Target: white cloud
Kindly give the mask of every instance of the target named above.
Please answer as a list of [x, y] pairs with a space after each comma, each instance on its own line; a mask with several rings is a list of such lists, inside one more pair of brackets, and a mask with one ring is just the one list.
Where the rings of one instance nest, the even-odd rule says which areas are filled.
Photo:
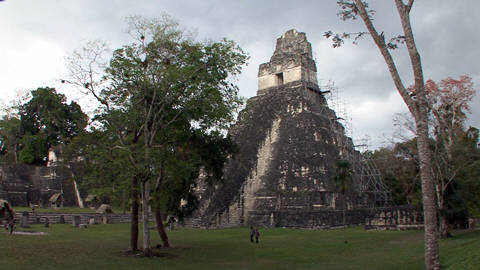
[[351, 110], [351, 115], [353, 127], [353, 137], [357, 141], [367, 136], [371, 139], [369, 147], [377, 147], [381, 146], [392, 137], [393, 129], [393, 124], [392, 120], [395, 113], [408, 111], [400, 96], [397, 92], [391, 92], [386, 98], [378, 98], [372, 97], [361, 103], [349, 106], [349, 110]]
[[12, 91], [26, 89], [30, 90], [39, 87], [47, 86], [53, 83], [59, 72], [59, 68], [63, 67], [63, 59], [65, 52], [54, 43], [40, 38], [33, 37], [24, 40], [25, 44], [18, 48], [11, 46], [8, 51], [4, 50], [0, 51], [0, 57], [6, 64], [0, 65], [0, 73], [2, 78], [0, 87], [0, 91], [4, 96], [11, 96]]

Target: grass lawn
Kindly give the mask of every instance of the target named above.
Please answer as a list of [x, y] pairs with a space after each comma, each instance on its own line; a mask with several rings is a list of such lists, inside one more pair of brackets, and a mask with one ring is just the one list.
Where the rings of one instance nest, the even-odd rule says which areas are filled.
[[[174, 248], [166, 250], [158, 250], [162, 257], [146, 258], [123, 255], [129, 244], [129, 224], [91, 225], [86, 229], [78, 229], [66, 224], [53, 224], [49, 229], [36, 224], [30, 230], [49, 232], [48, 235], [8, 235], [5, 230], [0, 232], [0, 269], [192, 269], [333, 269], [423, 269], [423, 231], [365, 231], [362, 227], [350, 228], [347, 232], [348, 244], [343, 244], [343, 230], [321, 231], [293, 229], [261, 229], [260, 244], [249, 243], [249, 228], [213, 230], [181, 229], [169, 233], [170, 240]], [[442, 263], [446, 269], [480, 269], [480, 230], [465, 232], [456, 232], [454, 238], [441, 241], [441, 251]], [[152, 243], [156, 244], [160, 242], [157, 232], [152, 231]]]

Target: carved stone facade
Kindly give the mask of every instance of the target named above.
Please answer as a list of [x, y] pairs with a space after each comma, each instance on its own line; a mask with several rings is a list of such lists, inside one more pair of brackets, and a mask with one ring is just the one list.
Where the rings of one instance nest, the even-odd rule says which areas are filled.
[[[290, 30], [277, 40], [276, 50], [268, 63], [261, 64], [259, 70], [259, 88], [256, 96], [249, 99], [245, 108], [239, 115], [237, 123], [230, 132], [234, 140], [240, 146], [240, 151], [234, 159], [230, 160], [225, 169], [225, 183], [213, 188], [203, 187], [199, 189], [201, 207], [192, 220], [186, 221], [192, 225], [224, 227], [251, 225], [297, 227], [326, 227], [342, 225], [343, 202], [335, 188], [336, 162], [348, 155], [360, 155], [354, 149], [352, 140], [345, 136], [344, 128], [332, 110], [328, 106], [325, 98], [319, 88], [316, 77], [316, 67], [312, 57], [311, 46], [304, 33]], [[364, 223], [369, 198], [353, 195], [347, 197], [346, 203], [348, 210], [349, 223]]]
[[260, 65], [258, 75], [258, 89], [257, 96], [268, 92], [268, 89], [292, 82], [299, 81], [318, 87], [315, 61], [312, 58], [312, 53], [311, 44], [307, 41], [305, 33], [300, 33], [293, 29], [288, 31], [281, 37], [277, 39], [276, 49], [269, 62]]
[[409, 206], [399, 206], [395, 207], [392, 207], [376, 209], [376, 211], [370, 216], [366, 219], [365, 225], [366, 229], [377, 230], [400, 230], [419, 229], [423, 229], [424, 220], [422, 211], [413, 207]]
[[53, 166], [49, 167], [28, 165], [24, 164], [2, 164], [0, 167], [0, 198], [9, 201], [14, 206], [28, 206], [32, 204], [46, 207], [50, 206], [50, 198], [55, 194], [61, 194], [64, 199], [63, 205], [68, 206], [77, 206], [77, 196], [73, 182], [71, 169], [63, 166]]

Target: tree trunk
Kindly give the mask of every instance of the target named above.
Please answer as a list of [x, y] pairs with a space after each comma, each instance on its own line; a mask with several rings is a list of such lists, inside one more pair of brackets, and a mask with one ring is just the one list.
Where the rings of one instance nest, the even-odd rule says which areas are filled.
[[158, 232], [162, 241], [164, 249], [165, 248], [170, 248], [169, 240], [167, 235], [162, 221], [161, 212], [159, 208], [160, 207], [155, 207], [155, 216], [157, 227]]
[[346, 237], [346, 227], [347, 229], [346, 220], [346, 197], [344, 193], [343, 195], [343, 223], [344, 229], [343, 227], [344, 237], [344, 243], [346, 244], [348, 243]]
[[142, 197], [142, 209], [143, 231], [143, 247], [142, 245], [144, 255], [148, 257], [152, 255], [151, 250], [150, 233], [150, 229], [149, 224], [150, 226], [149, 213], [150, 188], [149, 181], [142, 181], [141, 189]]
[[362, 0], [354, 0], [355, 4], [359, 10], [359, 14], [364, 22], [375, 43], [379, 49], [388, 67], [391, 76], [398, 91], [415, 119], [417, 134], [417, 146], [419, 155], [423, 202], [425, 233], [425, 268], [429, 270], [435, 270], [440, 269], [437, 224], [437, 209], [435, 199], [435, 194], [434, 181], [431, 171], [432, 167], [431, 158], [431, 152], [429, 148], [428, 127], [427, 104], [421, 59], [417, 49], [409, 17], [412, 6], [415, 1], [411, 0], [406, 4], [401, 0], [395, 0], [402, 27], [409, 56], [411, 62], [415, 85], [415, 98], [412, 98], [402, 82], [394, 61], [388, 49], [383, 35], [378, 33], [374, 26]]
[[[144, 137], [144, 158], [145, 172], [146, 174], [142, 182], [141, 188], [143, 212], [142, 211], [143, 219], [143, 251], [145, 256], [150, 257], [152, 254], [151, 250], [150, 227], [150, 209], [149, 205], [150, 201], [150, 165], [150, 139], [154, 133], [149, 128], [149, 122], [151, 119], [151, 109], [152, 107], [148, 105], [147, 99], [144, 99], [144, 125], [143, 129]], [[147, 67], [145, 67], [146, 72]], [[156, 92], [153, 93], [156, 94]]]
[[440, 194], [440, 192], [437, 196], [438, 203], [439, 215], [438, 220], [439, 218], [439, 233], [441, 238], [448, 238], [450, 235], [448, 228], [448, 222], [446, 218], [442, 213], [445, 209], [445, 205], [444, 194]]
[[[160, 237], [162, 241], [164, 249], [165, 248], [170, 248], [168, 237], [166, 233], [165, 228], [163, 224], [161, 212], [159, 207], [157, 203], [156, 205], [155, 210], [155, 216], [157, 229]], [[159, 175], [156, 181], [154, 189], [154, 192], [158, 194], [160, 192], [160, 188], [163, 181], [164, 175], [164, 170], [163, 161], [162, 161], [159, 166]]]
[[18, 162], [18, 147], [17, 143], [15, 143], [14, 150], [14, 163], [17, 164]]
[[127, 203], [127, 190], [123, 190], [122, 195], [122, 211], [124, 215], [126, 213]]
[[426, 117], [426, 107], [419, 106], [421, 111], [420, 116], [416, 117], [417, 135], [417, 144], [420, 162], [420, 169], [422, 185], [422, 191], [424, 215], [425, 260], [425, 266], [428, 270], [432, 269], [435, 270], [440, 269], [439, 248], [438, 242], [437, 219], [437, 210], [435, 198], [435, 191], [432, 174], [431, 173], [431, 158], [428, 143], [428, 129]]
[[440, 214], [439, 217], [439, 229], [440, 237], [443, 238], [447, 238], [451, 236], [449, 230], [449, 225], [447, 220], [444, 216]]
[[139, 211], [138, 196], [138, 181], [136, 177], [134, 177], [132, 181], [132, 190], [131, 195], [132, 203], [131, 224], [130, 248], [133, 251], [138, 251], [138, 231], [139, 233], [138, 226]]

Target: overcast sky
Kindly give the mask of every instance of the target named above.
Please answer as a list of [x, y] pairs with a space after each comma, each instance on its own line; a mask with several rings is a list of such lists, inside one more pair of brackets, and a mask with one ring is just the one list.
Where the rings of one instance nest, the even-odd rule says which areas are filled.
[[[5, 0], [0, 2], [0, 97], [6, 103], [20, 93], [44, 86], [55, 87], [69, 97], [75, 96], [57, 80], [64, 74], [65, 58], [88, 41], [99, 39], [107, 41], [113, 49], [129, 42], [129, 37], [125, 32], [125, 16], [138, 15], [149, 18], [158, 17], [163, 12], [168, 13], [186, 27], [197, 31], [199, 40], [218, 40], [225, 37], [235, 41], [251, 56], [249, 64], [239, 79], [240, 94], [247, 98], [256, 95], [258, 65], [269, 61], [274, 50], [276, 39], [289, 29], [296, 29], [307, 34], [307, 38], [311, 43], [317, 66], [320, 86], [335, 81], [352, 123], [352, 135], [357, 142], [368, 135], [370, 148], [379, 147], [392, 136], [392, 118], [395, 113], [406, 111], [406, 107], [397, 93], [378, 50], [367, 36], [359, 45], [347, 44], [341, 48], [333, 49], [330, 42], [322, 36], [325, 31], [343, 32], [364, 31], [361, 21], [345, 22], [338, 19], [336, 0], [256, 0], [139, 0], [135, 1], [117, 0], [108, 1], [88, 0]], [[425, 78], [435, 80], [467, 74], [471, 76], [477, 89], [480, 85], [480, 38], [478, 28], [480, 24], [480, 7], [477, 0], [417, 0], [412, 11], [412, 25], [422, 59]], [[370, 1], [370, 7], [377, 11], [374, 22], [378, 31], [384, 31], [386, 38], [400, 34], [400, 24], [393, 0]], [[412, 81], [408, 57], [402, 48], [393, 52], [406, 85], [410, 85]], [[469, 117], [469, 124], [480, 128], [480, 97], [476, 96], [472, 104], [472, 113]]]

